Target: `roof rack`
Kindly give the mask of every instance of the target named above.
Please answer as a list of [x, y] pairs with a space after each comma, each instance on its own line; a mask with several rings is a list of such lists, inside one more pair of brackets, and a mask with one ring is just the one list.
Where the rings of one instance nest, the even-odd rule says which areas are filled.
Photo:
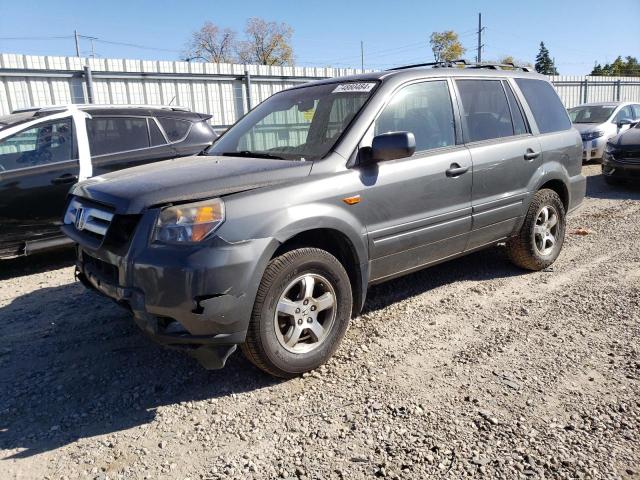
[[518, 66], [513, 63], [494, 63], [484, 62], [480, 63], [474, 62], [469, 62], [464, 59], [457, 59], [458, 60], [422, 63], [396, 67], [386, 70], [389, 71], [395, 71], [408, 69], [425, 67], [440, 68], [472, 68], [479, 69], [483, 68], [497, 70], [517, 70], [525, 72], [530, 72], [532, 71], [530, 67], [522, 66]]
[[82, 109], [91, 108], [98, 108], [102, 109], [115, 108], [113, 109], [122, 108], [138, 108], [159, 109], [175, 111], [183, 111], [190, 112], [191, 110], [187, 107], [179, 106], [157, 105], [118, 104], [94, 104], [82, 103], [80, 104], [70, 104], [50, 105], [34, 107], [29, 107], [14, 109], [11, 113], [41, 112], [58, 111], [70, 108], [78, 108]]

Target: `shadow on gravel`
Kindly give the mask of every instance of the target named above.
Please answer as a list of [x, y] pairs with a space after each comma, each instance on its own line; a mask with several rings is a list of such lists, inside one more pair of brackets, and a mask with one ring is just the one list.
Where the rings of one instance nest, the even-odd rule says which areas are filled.
[[67, 247], [56, 250], [33, 255], [5, 260], [0, 260], [0, 281], [3, 280], [45, 272], [62, 268], [73, 265], [75, 260], [75, 250], [71, 247]]
[[640, 180], [635, 183], [629, 182], [618, 185], [609, 185], [605, 182], [603, 174], [588, 176], [587, 179], [587, 183], [586, 196], [593, 198], [621, 200], [640, 200]]
[[[20, 452], [11, 452], [9, 458], [22, 458], [59, 448], [77, 440], [120, 431], [162, 420], [156, 418], [156, 408], [183, 402], [212, 399], [237, 393], [259, 390], [280, 382], [256, 370], [239, 353], [233, 354], [224, 370], [207, 372], [188, 356], [162, 348], [143, 336], [126, 312], [102, 297], [88, 291], [70, 278], [68, 284], [39, 290], [17, 298], [0, 310], [0, 336], [3, 340], [0, 350], [0, 448]], [[364, 314], [449, 283], [460, 281], [477, 281], [525, 274], [507, 261], [503, 248], [496, 247], [374, 287], [370, 290]], [[212, 415], [214, 406], [207, 404], [207, 413]]]
[[[161, 406], [214, 398], [260, 389], [279, 382], [258, 371], [238, 353], [232, 355], [225, 369], [220, 371], [205, 371], [189, 356], [161, 348], [143, 335], [133, 323], [128, 313], [106, 299], [87, 291], [76, 282], [57, 287], [42, 289], [15, 299], [7, 306], [0, 309], [0, 386], [0, 449], [21, 449], [9, 454], [8, 458], [24, 458], [61, 447], [77, 440], [140, 426], [156, 421], [156, 409]], [[216, 405], [207, 405], [208, 410]]]
[[367, 299], [362, 313], [365, 314], [385, 307], [447, 284], [460, 281], [479, 281], [523, 275], [527, 275], [527, 272], [514, 266], [507, 258], [504, 247], [498, 246], [490, 248], [453, 260], [421, 270], [417, 272], [370, 288], [368, 292]]

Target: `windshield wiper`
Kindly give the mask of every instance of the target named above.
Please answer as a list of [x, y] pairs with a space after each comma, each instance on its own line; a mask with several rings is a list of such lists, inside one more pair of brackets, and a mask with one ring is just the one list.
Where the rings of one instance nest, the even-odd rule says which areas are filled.
[[262, 158], [284, 160], [283, 157], [264, 152], [258, 152], [246, 150], [242, 150], [244, 151], [224, 152], [219, 155], [225, 156], [246, 157]]

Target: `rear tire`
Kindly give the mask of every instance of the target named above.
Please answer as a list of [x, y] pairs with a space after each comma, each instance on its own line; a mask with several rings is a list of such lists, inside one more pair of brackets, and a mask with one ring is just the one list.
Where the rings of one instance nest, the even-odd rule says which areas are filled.
[[272, 375], [285, 378], [291, 378], [319, 367], [331, 357], [339, 345], [347, 330], [352, 310], [352, 291], [348, 275], [341, 263], [326, 251], [315, 248], [299, 248], [285, 253], [271, 260], [266, 269], [258, 290], [245, 342], [241, 347], [244, 354], [254, 365]]
[[563, 245], [566, 227], [566, 217], [563, 203], [555, 191], [548, 189], [543, 189], [536, 192], [530, 205], [523, 224], [518, 234], [507, 241], [507, 250], [509, 258], [516, 266], [529, 270], [538, 271], [548, 267], [557, 259]]

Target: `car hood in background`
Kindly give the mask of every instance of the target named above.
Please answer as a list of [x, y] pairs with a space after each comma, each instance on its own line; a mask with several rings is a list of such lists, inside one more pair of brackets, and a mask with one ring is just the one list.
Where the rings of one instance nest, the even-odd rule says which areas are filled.
[[606, 123], [594, 124], [596, 123], [574, 123], [573, 125], [581, 134], [597, 130], [606, 131], [610, 129]]
[[293, 179], [308, 176], [313, 162], [236, 157], [193, 156], [159, 162], [114, 172], [87, 180], [76, 185], [70, 193], [113, 206], [119, 214], [136, 214], [149, 207], [164, 204], [204, 199], [281, 183]]
[[608, 141], [617, 147], [622, 148], [633, 150], [640, 150], [640, 128], [631, 128], [613, 138]]

